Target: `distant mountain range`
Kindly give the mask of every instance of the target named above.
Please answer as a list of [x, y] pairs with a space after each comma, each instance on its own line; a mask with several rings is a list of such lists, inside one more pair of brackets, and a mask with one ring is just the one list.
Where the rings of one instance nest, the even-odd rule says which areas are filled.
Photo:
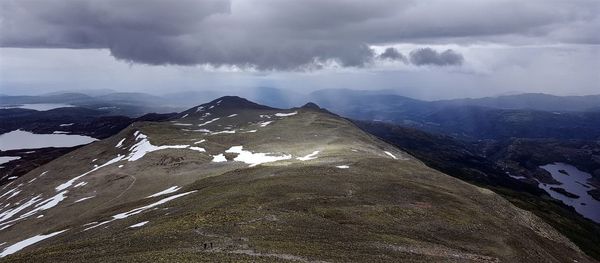
[[472, 99], [466, 99], [444, 100], [436, 101], [436, 103], [457, 106], [465, 105], [487, 107], [501, 109], [517, 109], [560, 112], [587, 111], [592, 111], [600, 109], [600, 95], [576, 96], [557, 96], [539, 93], [527, 93], [525, 94], [509, 95], [503, 96]]
[[310, 93], [309, 98], [314, 100], [325, 106], [325, 104], [339, 106], [343, 105], [347, 107], [349, 102], [371, 103], [381, 102], [391, 108], [403, 105], [410, 105], [415, 104], [424, 105], [438, 109], [450, 106], [477, 106], [498, 109], [529, 110], [559, 112], [568, 112], [591, 111], [598, 110], [600, 106], [600, 95], [574, 96], [558, 96], [540, 93], [529, 93], [491, 97], [428, 101], [414, 99], [402, 96], [386, 91], [366, 91], [343, 89], [327, 89]]
[[513, 95], [490, 98], [435, 101], [423, 101], [391, 94], [381, 94], [370, 92], [346, 90], [324, 90], [311, 93], [311, 100], [335, 113], [354, 119], [387, 122], [413, 127], [432, 132], [447, 134], [455, 137], [474, 140], [485, 139], [504, 139], [513, 137], [524, 138], [596, 139], [600, 138], [600, 111], [598, 107], [600, 103], [600, 95], [561, 97], [543, 94], [529, 94]]
[[24, 104], [57, 103], [72, 105], [98, 111], [105, 115], [116, 115], [139, 116], [153, 112], [161, 113], [176, 112], [183, 108], [176, 106], [171, 106], [160, 97], [142, 93], [113, 93], [96, 96], [91, 96], [79, 93], [61, 93], [59, 94], [54, 94], [34, 96], [0, 96], [0, 107], [5, 107], [16, 106]]
[[[254, 101], [274, 107], [287, 108], [311, 101], [333, 112], [352, 119], [393, 123], [470, 140], [489, 139], [529, 138], [588, 139], [600, 139], [600, 95], [578, 96], [556, 96], [544, 94], [524, 94], [472, 99], [462, 99], [431, 101], [418, 100], [398, 95], [389, 90], [365, 91], [342, 89], [333, 89], [321, 90], [305, 95], [291, 91], [266, 87], [258, 87], [238, 91]], [[108, 115], [117, 115], [140, 116], [149, 112], [165, 113], [179, 111], [199, 101], [207, 101], [224, 93], [224, 91], [187, 91], [156, 96], [143, 93], [95, 92], [100, 95], [92, 96], [79, 93], [65, 93], [36, 96], [0, 96], [0, 106], [36, 103], [64, 103], [101, 111]]]

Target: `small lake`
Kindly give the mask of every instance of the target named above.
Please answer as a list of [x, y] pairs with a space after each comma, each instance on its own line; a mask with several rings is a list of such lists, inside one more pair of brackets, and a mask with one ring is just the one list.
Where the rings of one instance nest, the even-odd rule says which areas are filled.
[[36, 134], [26, 131], [16, 130], [0, 135], [0, 150], [30, 149], [49, 147], [69, 147], [86, 144], [96, 141], [97, 139], [88, 136], [65, 134]]
[[0, 107], [0, 108], [4, 109], [13, 108], [17, 108], [30, 109], [40, 111], [45, 111], [58, 108], [69, 107], [76, 107], [73, 105], [68, 104], [50, 103], [41, 103], [37, 104], [24, 104], [12, 106], [4, 106]]
[[0, 165], [6, 163], [10, 162], [11, 161], [20, 159], [22, 157], [16, 156], [0, 156]]
[[[586, 192], [596, 188], [588, 183], [588, 181], [592, 176], [588, 173], [579, 170], [575, 167], [571, 165], [563, 163], [554, 163], [541, 166], [540, 167], [550, 173], [554, 179], [562, 183], [561, 185], [539, 183], [538, 187], [545, 190], [552, 197], [561, 201], [565, 204], [575, 208], [576, 211], [583, 216], [595, 222], [600, 223], [600, 201], [593, 199], [593, 197]], [[579, 198], [568, 197], [549, 188], [552, 187], [556, 187], [561, 188], [571, 193], [579, 196]]]

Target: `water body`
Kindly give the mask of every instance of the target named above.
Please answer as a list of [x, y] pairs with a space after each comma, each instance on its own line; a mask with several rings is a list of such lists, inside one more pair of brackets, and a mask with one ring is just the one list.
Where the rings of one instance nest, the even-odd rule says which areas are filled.
[[7, 163], [11, 161], [20, 159], [22, 157], [16, 156], [0, 156], [0, 164], [2, 164]]
[[74, 105], [66, 104], [61, 104], [55, 103], [57, 104], [51, 103], [41, 103], [37, 104], [24, 104], [12, 106], [6, 106], [0, 107], [4, 109], [11, 108], [17, 108], [30, 109], [40, 111], [45, 111], [58, 108], [69, 107], [75, 107]]
[[28, 131], [16, 130], [0, 135], [0, 150], [31, 149], [49, 147], [69, 147], [86, 144], [96, 141], [97, 139], [88, 136], [64, 134], [35, 134]]
[[[554, 198], [560, 200], [565, 204], [575, 208], [576, 211], [583, 216], [594, 221], [595, 222], [600, 223], [600, 201], [593, 199], [593, 197], [586, 192], [596, 188], [587, 182], [592, 176], [588, 173], [579, 170], [575, 167], [571, 165], [563, 163], [554, 163], [541, 166], [540, 167], [550, 173], [554, 179], [562, 183], [561, 185], [551, 184], [545, 184], [541, 183], [537, 186], [544, 190]], [[549, 189], [552, 187], [557, 187], [579, 196], [579, 198], [573, 198]], [[564, 171], [568, 174], [561, 173], [560, 170]]]

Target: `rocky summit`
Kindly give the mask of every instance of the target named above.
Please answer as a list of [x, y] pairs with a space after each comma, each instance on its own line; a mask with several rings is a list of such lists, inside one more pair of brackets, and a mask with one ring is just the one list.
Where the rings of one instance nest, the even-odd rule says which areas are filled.
[[9, 262], [275, 262], [594, 262], [557, 231], [529, 212], [519, 209], [498, 195], [427, 167], [421, 161], [362, 131], [349, 121], [311, 104], [293, 109], [276, 109], [254, 103], [238, 97], [224, 97], [187, 110], [166, 121], [158, 122], [135, 122], [114, 136], [84, 146], [35, 169], [2, 187], [0, 191], [0, 261]]

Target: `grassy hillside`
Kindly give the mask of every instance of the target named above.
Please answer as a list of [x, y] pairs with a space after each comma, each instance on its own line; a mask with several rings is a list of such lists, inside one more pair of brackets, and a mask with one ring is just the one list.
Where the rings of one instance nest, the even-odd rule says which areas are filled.
[[[378, 261], [385, 262], [499, 262], [563, 262], [567, 261], [594, 262], [565, 237], [533, 214], [518, 208], [491, 191], [475, 186], [432, 169], [410, 155], [362, 131], [346, 120], [310, 106], [305, 108], [286, 110], [273, 109], [240, 101], [236, 98], [224, 98], [181, 113], [174, 121], [136, 123], [115, 136], [80, 148], [18, 179], [15, 183], [20, 191], [14, 200], [61, 194], [65, 197], [47, 210], [35, 212], [28, 206], [14, 216], [32, 214], [11, 223], [0, 235], [2, 254], [22, 240], [41, 234], [60, 233], [1, 259], [7, 262], [55, 261], [120, 262], [245, 261], [262, 262], [350, 262]], [[2, 200], [11, 208], [19, 205]]]

